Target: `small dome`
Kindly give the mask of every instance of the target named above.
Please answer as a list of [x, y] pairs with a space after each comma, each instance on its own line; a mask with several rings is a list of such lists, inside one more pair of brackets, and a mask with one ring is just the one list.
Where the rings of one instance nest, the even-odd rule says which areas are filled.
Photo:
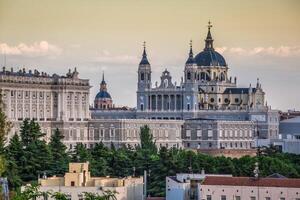
[[210, 49], [206, 49], [201, 52], [195, 56], [195, 61], [198, 66], [227, 66], [226, 62], [223, 56], [217, 52], [213, 49], [212, 48]]
[[102, 91], [98, 92], [95, 98], [96, 99], [101, 99], [106, 98], [111, 99], [111, 98], [110, 94], [106, 91]]

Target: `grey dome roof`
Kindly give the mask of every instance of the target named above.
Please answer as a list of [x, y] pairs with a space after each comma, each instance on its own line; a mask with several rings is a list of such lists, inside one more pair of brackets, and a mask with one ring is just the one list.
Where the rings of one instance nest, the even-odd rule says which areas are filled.
[[214, 50], [215, 49], [209, 48], [211, 49], [206, 49], [201, 52], [195, 56], [195, 61], [198, 66], [227, 66], [226, 62], [223, 56]]
[[213, 45], [213, 39], [210, 30], [212, 26], [210, 22], [208, 24], [208, 31], [207, 36], [205, 40], [205, 46], [204, 50], [195, 56], [195, 61], [198, 66], [227, 66], [226, 62], [223, 56], [214, 50]]
[[99, 92], [98, 92], [95, 98], [96, 99], [108, 98], [111, 99], [111, 98], [110, 94], [106, 91], [101, 91]]

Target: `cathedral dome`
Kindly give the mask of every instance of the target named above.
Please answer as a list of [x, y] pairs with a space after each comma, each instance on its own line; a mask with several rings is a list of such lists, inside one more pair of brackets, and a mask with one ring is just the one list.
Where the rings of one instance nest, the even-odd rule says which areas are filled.
[[111, 99], [111, 98], [110, 94], [106, 91], [102, 91], [98, 92], [95, 98], [96, 99], [105, 99], [103, 98]]
[[204, 49], [204, 50], [195, 56], [195, 61], [198, 66], [227, 66], [225, 61], [224, 57], [213, 49]]
[[195, 56], [195, 61], [198, 66], [227, 66], [226, 62], [223, 56], [214, 50], [213, 45], [213, 38], [212, 38], [210, 30], [212, 26], [210, 22], [209, 21], [208, 27], [208, 31], [207, 36], [205, 40], [205, 46], [204, 50]]

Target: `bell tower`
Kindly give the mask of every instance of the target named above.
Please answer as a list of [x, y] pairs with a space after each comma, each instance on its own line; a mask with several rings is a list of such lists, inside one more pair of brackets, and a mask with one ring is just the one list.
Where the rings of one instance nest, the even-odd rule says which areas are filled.
[[146, 89], [150, 89], [151, 87], [151, 66], [148, 60], [146, 50], [146, 44], [144, 41], [143, 47], [143, 51], [142, 58], [139, 64], [138, 71], [138, 90], [141, 91]]
[[148, 60], [146, 50], [146, 44], [144, 41], [143, 46], [143, 51], [142, 58], [139, 64], [138, 70], [137, 99], [137, 110], [142, 111], [149, 109], [149, 98], [147, 90], [150, 90], [151, 88], [151, 66]]

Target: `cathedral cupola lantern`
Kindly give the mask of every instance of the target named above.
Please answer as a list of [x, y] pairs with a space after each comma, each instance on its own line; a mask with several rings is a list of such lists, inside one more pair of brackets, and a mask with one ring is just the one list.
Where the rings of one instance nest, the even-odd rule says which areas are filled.
[[209, 20], [208, 25], [208, 31], [207, 36], [205, 40], [205, 49], [213, 49], [213, 41], [210, 30], [212, 26], [211, 22]]
[[94, 101], [94, 105], [95, 109], [111, 109], [113, 107], [113, 103], [112, 99], [110, 95], [107, 91], [107, 85], [104, 78], [104, 71], [102, 75], [102, 80], [100, 84], [100, 90], [97, 94]]
[[193, 54], [192, 44], [192, 40], [190, 40], [190, 49], [188, 58], [186, 62], [187, 65], [191, 65], [195, 63], [194, 57]]

